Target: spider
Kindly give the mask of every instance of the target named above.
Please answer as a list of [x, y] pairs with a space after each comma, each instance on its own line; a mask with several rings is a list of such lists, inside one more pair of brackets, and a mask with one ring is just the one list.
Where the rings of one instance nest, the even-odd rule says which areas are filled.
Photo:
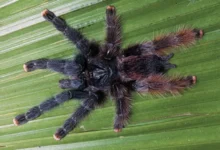
[[55, 140], [60, 140], [63, 138], [77, 126], [81, 120], [85, 118], [88, 114], [98, 106], [100, 106], [106, 101], [106, 97], [109, 95], [113, 98], [116, 106], [116, 113], [114, 123], [114, 132], [120, 132], [125, 127], [131, 113], [131, 92], [136, 91], [140, 93], [167, 94], [166, 93], [176, 94], [180, 93], [186, 88], [188, 88], [195, 84], [197, 79], [196, 76], [169, 77], [165, 75], [168, 70], [177, 66], [168, 62], [173, 57], [173, 53], [168, 53], [170, 49], [177, 47], [191, 44], [204, 35], [204, 31], [199, 29], [185, 28], [181, 29], [177, 32], [157, 37], [153, 40], [132, 45], [122, 50], [121, 45], [121, 30], [120, 17], [116, 15], [116, 8], [113, 6], [107, 6], [106, 11], [106, 28], [107, 36], [104, 45], [94, 41], [90, 41], [77, 30], [69, 26], [64, 19], [58, 17], [51, 11], [47, 9], [42, 12], [42, 16], [48, 21], [53, 24], [56, 29], [64, 34], [79, 50], [79, 54], [72, 60], [68, 60], [48, 59], [44, 58], [35, 60], [28, 61], [23, 65], [24, 71], [29, 72], [39, 69], [49, 69], [63, 74], [69, 77], [68, 79], [63, 79], [59, 81], [59, 86], [63, 89], [69, 89], [48, 99], [37, 106], [34, 106], [25, 113], [17, 116], [13, 119], [14, 125], [21, 125], [31, 120], [35, 119], [45, 112], [50, 110], [71, 99], [79, 99], [82, 103], [71, 116], [65, 122], [63, 126], [58, 129], [54, 135]]

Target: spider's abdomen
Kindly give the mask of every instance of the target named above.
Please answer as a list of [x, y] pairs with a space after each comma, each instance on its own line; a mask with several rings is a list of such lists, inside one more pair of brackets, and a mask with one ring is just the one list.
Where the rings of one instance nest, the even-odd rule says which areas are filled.
[[162, 72], [166, 71], [166, 66], [167, 62], [160, 57], [159, 57], [156, 55], [147, 55], [143, 56], [131, 56], [123, 58], [121, 63], [119, 66], [119, 71], [121, 76], [123, 80], [135, 80], [146, 77], [147, 76], [151, 74], [164, 73]]

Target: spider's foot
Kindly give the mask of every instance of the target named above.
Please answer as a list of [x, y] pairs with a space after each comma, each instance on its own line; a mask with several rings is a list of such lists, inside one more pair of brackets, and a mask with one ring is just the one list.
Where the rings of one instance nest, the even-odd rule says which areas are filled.
[[114, 129], [114, 133], [115, 131], [117, 133], [122, 131], [122, 129]]
[[21, 115], [16, 116], [13, 120], [14, 125], [18, 126], [24, 124], [28, 122], [28, 121], [25, 116], [25, 114], [21, 114]]
[[24, 71], [27, 72], [33, 71], [37, 69], [46, 69], [47, 67], [47, 65], [48, 59], [47, 59], [41, 58], [43, 59], [33, 60], [29, 61], [24, 64], [23, 67]]
[[41, 11], [43, 12], [41, 13], [44, 18], [48, 21], [52, 22], [52, 20], [57, 16], [55, 14], [47, 9], [43, 10], [45, 11]]
[[60, 136], [56, 134], [53, 135], [53, 136], [56, 141], [57, 141], [61, 140]]
[[67, 26], [65, 20], [61, 18], [56, 16], [53, 12], [48, 10], [49, 9], [45, 9], [42, 13], [42, 15], [46, 20], [50, 22], [55, 26], [57, 30], [62, 31], [64, 31], [65, 30]]
[[35, 65], [33, 61], [28, 61], [30, 62], [25, 63], [23, 66], [24, 71], [26, 72], [30, 72], [35, 70], [36, 69]]
[[106, 9], [109, 10], [115, 10], [115, 7], [110, 5], [109, 6], [108, 5]]
[[34, 64], [35, 63], [28, 62], [24, 64], [23, 67], [23, 68], [25, 72], [30, 72], [35, 70], [36, 68]]
[[193, 29], [194, 34], [195, 33], [196, 38], [202, 38], [204, 35], [204, 31], [200, 29], [195, 28], [196, 29]]
[[107, 5], [106, 12], [107, 14], [111, 15], [115, 15], [116, 14], [116, 10], [114, 6], [109, 5], [108, 7]]
[[[114, 124], [114, 132], [119, 133], [117, 132], [121, 132], [124, 127], [125, 129], [125, 127], [124, 123], [120, 122], [117, 123], [117, 122]], [[116, 120], [118, 121], [120, 120]]]
[[59, 128], [55, 134], [53, 136], [55, 140], [60, 140], [66, 136], [66, 133], [64, 129], [63, 128]]
[[14, 117], [13, 122], [15, 126], [18, 126], [19, 124], [18, 119], [17, 121]]
[[26, 64], [24, 64], [23, 67], [24, 71], [27, 72], [28, 72], [28, 68]]
[[197, 77], [195, 76], [189, 76], [186, 78], [190, 81], [191, 85], [192, 85], [196, 84], [197, 80]]
[[192, 76], [192, 84], [195, 84], [197, 81], [197, 77], [196, 76]]

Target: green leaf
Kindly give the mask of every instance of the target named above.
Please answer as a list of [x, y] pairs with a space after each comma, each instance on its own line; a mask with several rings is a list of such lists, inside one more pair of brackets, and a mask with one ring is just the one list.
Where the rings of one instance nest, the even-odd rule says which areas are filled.
[[[209, 0], [120, 0], [64, 0], [60, 1], [44, 0], [14, 0], [2, 0], [0, 4], [0, 88], [0, 150], [19, 149], [51, 149], [55, 150], [66, 149], [111, 150], [115, 149], [126, 150], [138, 150], [142, 149], [163, 150], [218, 150], [220, 146], [220, 73], [220, 55], [219, 50], [220, 44], [220, 0]], [[206, 35], [194, 45], [187, 48], [180, 48], [175, 51], [175, 56], [171, 61], [179, 67], [171, 70], [168, 74], [173, 75], [197, 75], [198, 83], [192, 89], [185, 91], [183, 95], [171, 96], [155, 96], [149, 95], [143, 96], [133, 93], [133, 114], [127, 127], [120, 133], [113, 133], [114, 102], [110, 101], [102, 108], [98, 108], [73, 131], [61, 141], [55, 141], [52, 136], [79, 104], [77, 101], [70, 101], [51, 111], [46, 113], [39, 118], [22, 126], [16, 127], [11, 123], [15, 116], [26, 111], [33, 106], [38, 104], [45, 99], [62, 91], [58, 86], [58, 80], [65, 77], [59, 74], [40, 70], [28, 73], [23, 72], [22, 65], [27, 61], [40, 58], [70, 58], [77, 53], [77, 49], [47, 22], [40, 15], [41, 11], [47, 8], [61, 14], [71, 26], [78, 28], [90, 39], [95, 39], [102, 42], [105, 37], [105, 10], [107, 5], [114, 5], [122, 18], [123, 28], [123, 47], [136, 43], [153, 39], [156, 36], [175, 31], [182, 27], [193, 27], [204, 29]]]

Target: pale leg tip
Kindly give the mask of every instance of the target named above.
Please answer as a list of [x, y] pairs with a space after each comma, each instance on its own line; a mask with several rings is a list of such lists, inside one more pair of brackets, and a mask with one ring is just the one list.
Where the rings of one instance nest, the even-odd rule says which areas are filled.
[[192, 82], [194, 85], [197, 81], [197, 77], [196, 76], [192, 76]]
[[105, 8], [108, 10], [114, 10], [115, 8], [116, 7], [110, 5]]
[[19, 123], [14, 117], [13, 122], [16, 127], [17, 125], [18, 127]]
[[122, 129], [114, 129], [114, 132], [118, 133], [122, 131]]
[[53, 136], [56, 141], [60, 141], [62, 139], [60, 137], [55, 134]]
[[42, 11], [41, 14], [42, 16], [46, 16], [46, 15], [48, 11], [48, 9], [46, 9]]
[[24, 71], [27, 72], [28, 72], [28, 69], [26, 64], [24, 64], [23, 67]]
[[200, 38], [203, 37], [204, 33], [204, 31], [202, 30], [199, 31], [200, 37]]

